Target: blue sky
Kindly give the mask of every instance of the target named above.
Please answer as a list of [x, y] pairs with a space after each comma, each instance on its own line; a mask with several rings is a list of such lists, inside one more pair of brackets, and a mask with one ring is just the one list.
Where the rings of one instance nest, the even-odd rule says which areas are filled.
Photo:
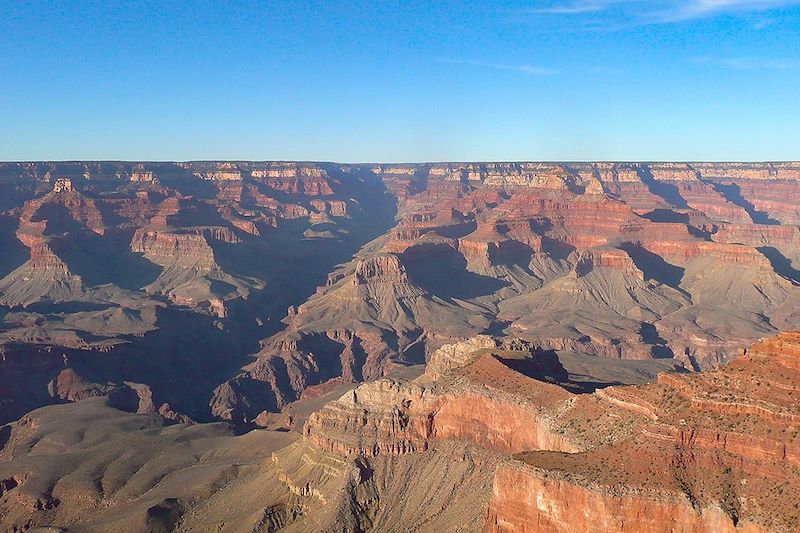
[[188, 159], [291, 159], [351, 161], [514, 160], [775, 160], [800, 158], [800, 1], [744, 0], [657, 0], [439, 1], [157, 2], [26, 2], [10, 0], [0, 16], [0, 160], [71, 159], [183, 160]]

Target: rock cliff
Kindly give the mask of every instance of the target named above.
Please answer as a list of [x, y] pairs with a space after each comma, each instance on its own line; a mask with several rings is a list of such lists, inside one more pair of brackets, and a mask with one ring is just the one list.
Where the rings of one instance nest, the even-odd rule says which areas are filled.
[[[53, 393], [76, 402], [39, 409], [0, 430], [0, 526], [7, 529], [42, 526], [123, 531], [132, 527], [191, 531], [232, 524], [233, 530], [361, 531], [450, 530], [455, 526], [464, 531], [793, 531], [797, 529], [800, 416], [795, 399], [800, 385], [800, 333], [787, 333], [761, 340], [718, 369], [701, 373], [665, 372], [648, 384], [624, 386], [585, 381], [585, 372], [600, 376], [597, 358], [570, 359], [518, 339], [483, 336], [442, 346], [431, 357], [432, 369], [415, 379], [387, 378], [353, 388], [342, 383], [319, 387], [284, 410], [286, 424], [278, 430], [260, 429], [235, 437], [227, 424], [188, 424], [186, 419], [167, 420], [171, 407], [162, 405], [157, 415], [119, 413], [92, 396], [105, 394], [74, 372], [62, 372], [50, 386]], [[142, 384], [132, 382], [108, 395], [111, 405], [130, 400], [141, 413], [152, 413], [160, 400]]]
[[796, 507], [798, 482], [800, 413], [794, 398], [800, 385], [800, 333], [788, 333], [756, 343], [731, 363], [719, 369], [695, 375], [661, 374], [657, 383], [639, 388], [610, 388], [597, 392], [612, 408], [640, 416], [630, 437], [611, 445], [572, 454], [537, 451], [518, 454], [497, 469], [488, 516], [489, 531], [573, 531], [588, 528], [598, 531], [795, 531], [800, 524], [800, 510]]

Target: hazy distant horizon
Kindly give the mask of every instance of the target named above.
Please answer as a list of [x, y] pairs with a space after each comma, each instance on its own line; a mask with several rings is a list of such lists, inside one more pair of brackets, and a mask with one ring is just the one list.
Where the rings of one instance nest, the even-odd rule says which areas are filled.
[[11, 164], [42, 163], [105, 163], [128, 164], [170, 164], [193, 163], [240, 163], [244, 164], [263, 163], [295, 163], [349, 165], [428, 165], [451, 164], [495, 164], [499, 163], [520, 164], [530, 163], [535, 164], [663, 164], [786, 164], [800, 162], [800, 157], [795, 159], [775, 160], [723, 160], [701, 159], [692, 160], [686, 159], [664, 160], [635, 159], [621, 160], [602, 159], [590, 160], [563, 160], [533, 159], [503, 160], [499, 159], [489, 160], [441, 160], [419, 161], [380, 161], [376, 160], [352, 161], [309, 159], [232, 159], [228, 158], [212, 159], [167, 159], [163, 160], [131, 159], [51, 159], [29, 160], [4, 160], [0, 163]]

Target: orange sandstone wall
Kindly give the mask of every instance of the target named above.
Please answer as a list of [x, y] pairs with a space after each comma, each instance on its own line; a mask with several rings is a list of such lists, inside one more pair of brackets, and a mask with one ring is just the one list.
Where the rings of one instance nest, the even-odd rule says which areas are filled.
[[737, 527], [721, 509], [714, 507], [703, 509], [701, 514], [695, 511], [687, 498], [679, 499], [669, 496], [659, 499], [660, 494], [626, 495], [596, 491], [559, 479], [539, 477], [535, 471], [501, 464], [496, 473], [487, 519], [487, 531], [491, 533], [556, 533], [590, 532], [707, 533], [755, 533], [767, 530], [755, 524], [741, 524]]
[[484, 395], [465, 395], [457, 397], [445, 397], [433, 418], [433, 432], [435, 438], [472, 441], [481, 446], [493, 449], [515, 452], [535, 449], [574, 452], [578, 450], [562, 437], [552, 432], [540, 422], [531, 408], [514, 404], [495, 398], [490, 398]]

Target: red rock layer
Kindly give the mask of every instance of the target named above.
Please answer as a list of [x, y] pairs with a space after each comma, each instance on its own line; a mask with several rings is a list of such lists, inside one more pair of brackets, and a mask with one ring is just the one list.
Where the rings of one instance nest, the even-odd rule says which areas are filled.
[[753, 524], [746, 524], [738, 528], [720, 508], [712, 507], [698, 513], [687, 499], [673, 498], [654, 498], [644, 490], [639, 494], [633, 491], [611, 495], [555, 478], [546, 477], [536, 471], [531, 471], [520, 465], [500, 465], [495, 474], [492, 498], [488, 512], [487, 532], [508, 533], [531, 533], [589, 531], [598, 532], [644, 532], [663, 533], [684, 532], [747, 533], [764, 532], [768, 530]]
[[408, 278], [404, 267], [397, 256], [393, 254], [384, 254], [366, 258], [359, 260], [356, 266], [353, 283], [357, 285], [362, 285], [380, 283], [408, 283]]
[[510, 369], [492, 355], [483, 355], [460, 372], [457, 380], [444, 387], [427, 387], [401, 381], [383, 380], [361, 386], [311, 416], [304, 428], [306, 438], [320, 448], [343, 455], [356, 454], [373, 455], [424, 452], [434, 439], [453, 439], [471, 442], [481, 447], [508, 452], [536, 449], [575, 451], [575, 446], [567, 439], [557, 434], [539, 413], [540, 409], [568, 399], [571, 395], [559, 387], [531, 379]]
[[695, 375], [661, 374], [657, 384], [639, 387], [605, 389], [599, 396], [609, 402], [609, 407], [642, 416], [630, 438], [574, 455], [535, 451], [519, 454], [497, 470], [487, 521], [488, 531], [520, 532], [529, 531], [709, 531], [793, 531], [800, 527], [800, 509], [794, 503], [800, 500], [800, 415], [796, 396], [800, 391], [800, 333], [786, 333], [757, 343], [726, 367]]

